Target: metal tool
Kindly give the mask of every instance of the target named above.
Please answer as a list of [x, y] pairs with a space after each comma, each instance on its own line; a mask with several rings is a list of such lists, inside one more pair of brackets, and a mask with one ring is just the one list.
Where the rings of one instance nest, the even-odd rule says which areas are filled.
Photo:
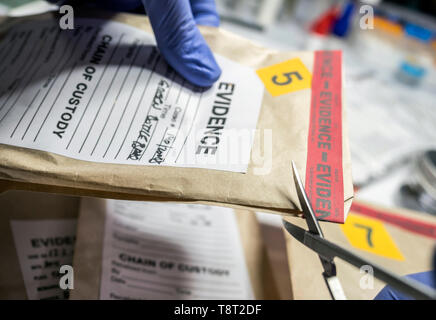
[[294, 162], [292, 162], [293, 175], [298, 196], [305, 219], [308, 226], [308, 231], [283, 220], [284, 227], [293, 237], [317, 253], [320, 259], [324, 270], [323, 276], [333, 300], [342, 300], [347, 299], [345, 295], [339, 280], [336, 275], [336, 266], [333, 258], [337, 257], [359, 268], [365, 265], [371, 266], [373, 270], [373, 276], [383, 281], [392, 287], [416, 299], [436, 299], [436, 291], [425, 285], [412, 279], [401, 277], [357, 255], [352, 252], [337, 245], [325, 239], [303, 186]]

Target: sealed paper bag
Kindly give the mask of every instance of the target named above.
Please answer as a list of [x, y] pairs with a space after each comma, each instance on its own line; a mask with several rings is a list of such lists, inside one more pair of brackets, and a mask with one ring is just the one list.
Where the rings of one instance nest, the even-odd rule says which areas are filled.
[[57, 195], [18, 191], [8, 191], [0, 195], [0, 293], [0, 299], [62, 299], [68, 297], [68, 292], [63, 290], [59, 286], [59, 270], [61, 265], [72, 265], [79, 201], [78, 197], [69, 197]]
[[0, 65], [5, 75], [1, 83], [0, 138], [0, 174], [3, 189], [23, 189], [132, 200], [197, 202], [294, 214], [299, 212], [290, 163], [294, 159], [303, 178], [319, 218], [343, 223], [353, 195], [349, 151], [343, 101], [342, 57], [339, 51], [311, 52], [280, 52], [260, 47], [247, 40], [217, 28], [201, 27], [202, 32], [222, 69], [222, 77], [210, 88], [195, 88], [167, 65], [157, 49], [147, 17], [137, 15], [117, 14], [104, 20], [92, 19], [103, 15], [88, 15], [87, 19], [76, 17], [74, 30], [59, 29], [57, 17], [46, 15], [17, 20], [11, 19], [4, 27], [0, 49], [6, 54]]
[[277, 291], [273, 284], [270, 266], [268, 265], [260, 234], [259, 226], [254, 215], [226, 208], [210, 206], [112, 200], [103, 200], [92, 198], [82, 198], [76, 247], [74, 259], [74, 289], [71, 294], [71, 299], [268, 299], [278, 299]]
[[[436, 218], [421, 213], [398, 209], [388, 209], [359, 202], [354, 202], [345, 225], [336, 225], [320, 222], [326, 239], [347, 249], [400, 276], [433, 270], [432, 259], [435, 250], [436, 226]], [[297, 299], [331, 299], [331, 298], [322, 276], [323, 269], [317, 255], [286, 232], [287, 248], [293, 295]], [[373, 299], [386, 284], [372, 277], [370, 264], [363, 266], [359, 269], [341, 260], [336, 258], [337, 274], [348, 299]], [[289, 221], [307, 229], [304, 221], [290, 217]]]

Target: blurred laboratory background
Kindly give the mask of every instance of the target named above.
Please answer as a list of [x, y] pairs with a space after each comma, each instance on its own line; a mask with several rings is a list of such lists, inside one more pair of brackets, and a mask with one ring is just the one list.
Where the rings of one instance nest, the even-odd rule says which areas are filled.
[[436, 1], [403, 0], [391, 1], [275, 0], [216, 0], [222, 20], [222, 27], [251, 39], [265, 46], [279, 50], [342, 50], [344, 58], [345, 88], [349, 136], [352, 156], [353, 178], [359, 198], [389, 206], [407, 206], [419, 211], [436, 214], [436, 181], [435, 153], [430, 151], [436, 147], [436, 79], [435, 75], [436, 57]]

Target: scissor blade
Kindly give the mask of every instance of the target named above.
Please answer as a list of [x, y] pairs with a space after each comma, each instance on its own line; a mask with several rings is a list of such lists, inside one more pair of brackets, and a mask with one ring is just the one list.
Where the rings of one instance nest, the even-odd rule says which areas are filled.
[[305, 234], [307, 231], [299, 227], [284, 220], [283, 219], [283, 224], [286, 230], [297, 240], [303, 244], [306, 245], [304, 241], [305, 235]]
[[335, 272], [327, 272], [326, 267], [335, 265], [332, 261], [335, 256], [359, 268], [365, 265], [372, 267], [374, 277], [379, 279], [385, 282], [394, 288], [416, 299], [436, 299], [436, 291], [412, 279], [400, 277], [388, 270], [380, 266], [375, 264], [368, 260], [357, 255], [350, 251], [314, 234], [283, 220], [285, 229], [294, 236], [296, 235], [296, 239], [317, 253], [321, 259], [321, 262], [326, 261], [323, 265], [325, 271], [328, 276], [334, 275]]
[[309, 231], [307, 231], [293, 224], [283, 220], [284, 227], [294, 238], [318, 254], [319, 257], [324, 270], [324, 276], [328, 278], [336, 275], [336, 267], [333, 261], [335, 254], [328, 251], [323, 251], [323, 246], [318, 244], [318, 242], [328, 241], [318, 235], [316, 235]]
[[[323, 276], [327, 286], [331, 295], [334, 300], [345, 300], [346, 298], [343, 290], [339, 280], [336, 276], [336, 269], [333, 260], [327, 259], [320, 254], [315, 250], [319, 247], [315, 246], [311, 246], [315, 243], [312, 241], [307, 242], [305, 239], [309, 239], [305, 236], [309, 232], [284, 220], [283, 221], [284, 227], [294, 238], [306, 246], [318, 253], [320, 259], [324, 270]], [[318, 236], [314, 236], [323, 241], [323, 239]]]
[[320, 237], [324, 237], [321, 229], [314, 213], [312, 207], [305, 191], [294, 161], [292, 161], [292, 166], [293, 176], [296, 187], [297, 193], [304, 216], [306, 218], [306, 222], [310, 231], [315, 234], [319, 235]]
[[336, 255], [335, 252], [329, 251], [323, 251], [324, 247], [317, 242], [328, 242], [327, 240], [304, 229], [286, 221], [287, 220], [283, 220], [283, 224], [285, 228], [293, 237], [306, 246], [315, 252], [321, 257], [331, 261]]

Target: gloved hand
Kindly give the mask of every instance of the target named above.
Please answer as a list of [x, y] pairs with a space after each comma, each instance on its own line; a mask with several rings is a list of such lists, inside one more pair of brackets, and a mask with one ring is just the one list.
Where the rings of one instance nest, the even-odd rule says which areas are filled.
[[[377, 295], [373, 300], [412, 300], [412, 298], [405, 294], [389, 286], [385, 286]], [[435, 279], [436, 271], [427, 271], [429, 272], [424, 272], [408, 275], [407, 277], [420, 282], [436, 290], [436, 281]]]
[[[424, 272], [413, 274], [407, 276], [414, 280], [418, 281], [436, 290], [436, 250], [433, 256], [433, 262], [434, 270], [432, 271]], [[412, 298], [403, 293], [396, 290], [389, 286], [385, 286], [378, 294], [373, 300], [411, 300]]]
[[219, 19], [215, 5], [214, 0], [142, 0], [147, 13], [150, 19], [159, 49], [169, 64], [184, 77], [189, 81], [197, 86], [206, 87], [210, 86], [219, 78], [221, 71], [215, 60], [211, 51], [195, 24], [214, 26], [219, 26]]
[[[198, 29], [196, 25], [219, 26], [219, 19], [216, 9], [214, 0], [142, 0], [142, 2], [150, 19], [159, 49], [169, 64], [186, 79], [195, 85], [203, 87], [209, 87], [218, 79], [221, 73], [221, 69], [216, 62], [210, 49]], [[138, 8], [141, 4], [141, 0], [94, 0], [92, 3], [98, 6], [113, 10], [128, 11]], [[59, 0], [48, 0], [51, 2], [59, 2]], [[74, 3], [81, 3], [78, 1], [66, 1]]]

